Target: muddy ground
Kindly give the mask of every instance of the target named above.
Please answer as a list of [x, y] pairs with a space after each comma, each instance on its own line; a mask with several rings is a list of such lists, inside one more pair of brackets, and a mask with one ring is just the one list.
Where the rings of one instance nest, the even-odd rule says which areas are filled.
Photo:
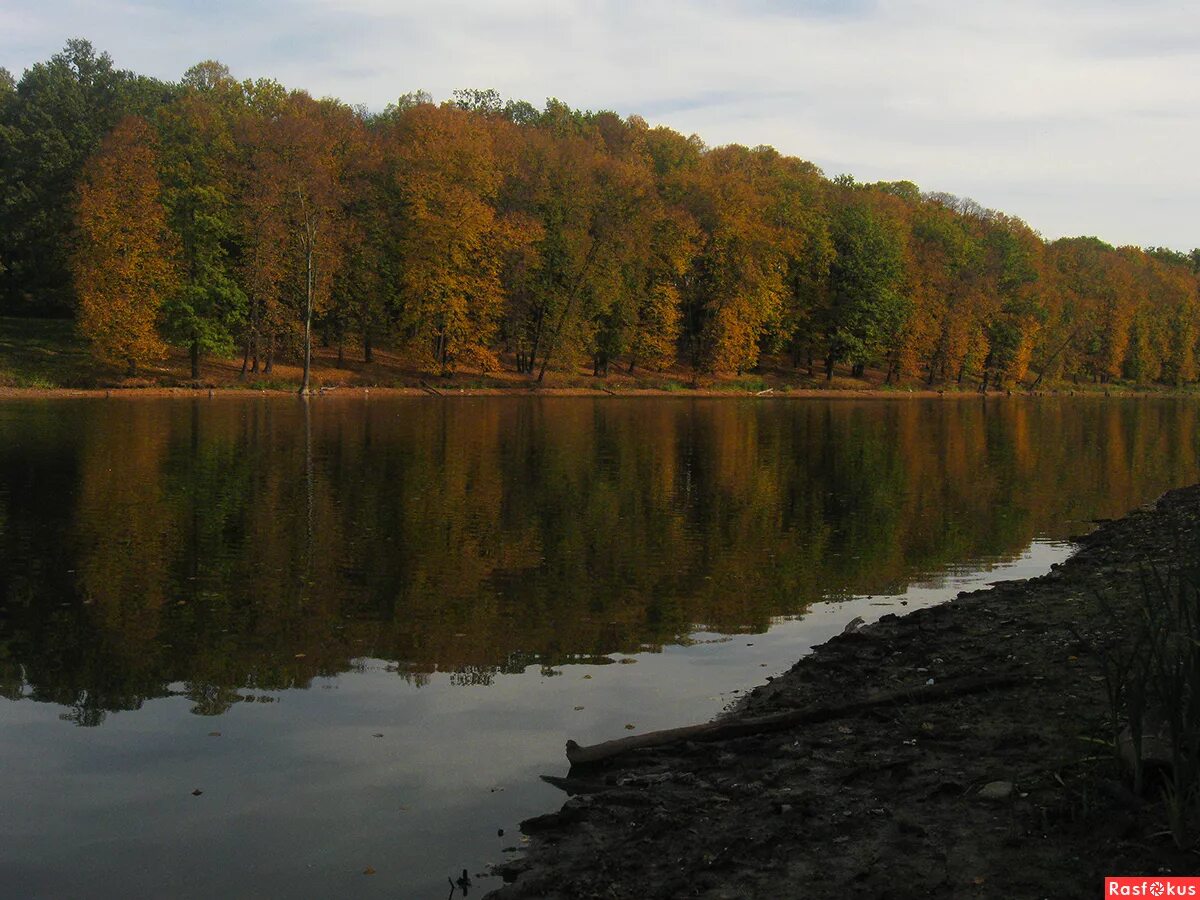
[[[1105, 874], [1197, 873], [1200, 856], [1178, 849], [1166, 833], [1161, 804], [1134, 799], [1110, 748], [1111, 720], [1101, 666], [1082, 643], [1119, 636], [1141, 593], [1142, 565], [1173, 566], [1200, 545], [1200, 486], [1168, 493], [1159, 501], [1080, 538], [1080, 552], [1046, 576], [961, 595], [951, 603], [879, 622], [818, 647], [786, 673], [753, 690], [732, 716], [757, 716], [788, 710], [847, 705], [886, 692], [985, 681], [1003, 686], [928, 702], [889, 704], [782, 731], [711, 742], [689, 741], [631, 752], [599, 766], [571, 770], [573, 794], [559, 811], [524, 822], [528, 852], [501, 867], [507, 883], [492, 898], [591, 898], [1100, 897]], [[1118, 612], [1118, 625], [1106, 613], [1098, 594]]]

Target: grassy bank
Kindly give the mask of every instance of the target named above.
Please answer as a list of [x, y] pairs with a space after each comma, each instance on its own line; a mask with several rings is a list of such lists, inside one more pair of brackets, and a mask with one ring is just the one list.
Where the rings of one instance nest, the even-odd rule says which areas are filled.
[[[929, 386], [921, 379], [908, 379], [898, 384], [886, 384], [883, 371], [868, 370], [858, 379], [840, 367], [829, 381], [820, 370], [810, 376], [806, 367], [793, 368], [784, 361], [766, 356], [757, 372], [717, 379], [678, 365], [664, 372], [629, 372], [623, 367], [612, 367], [608, 375], [596, 378], [588, 368], [549, 371], [541, 384], [529, 376], [516, 373], [511, 365], [492, 373], [459, 372], [449, 376], [431, 375], [389, 349], [376, 350], [372, 363], [363, 362], [358, 350], [350, 347], [340, 361], [335, 347], [317, 347], [314, 351], [313, 384], [328, 391], [368, 388], [409, 393], [483, 394], [540, 391], [563, 394], [732, 395], [813, 395], [848, 394], [885, 397], [918, 396], [977, 396], [976, 382]], [[241, 374], [241, 359], [204, 359], [199, 380], [192, 380], [188, 355], [175, 351], [166, 359], [131, 378], [119, 368], [97, 362], [69, 320], [0, 318], [0, 394], [32, 394], [67, 391], [103, 393], [116, 390], [150, 393], [183, 390], [258, 391], [295, 392], [300, 382], [301, 368], [289, 360], [276, 363], [271, 372]], [[1156, 386], [1075, 384], [1059, 385], [1043, 383], [1040, 393], [1095, 393], [1113, 395], [1194, 393], [1192, 386], [1178, 391]]]

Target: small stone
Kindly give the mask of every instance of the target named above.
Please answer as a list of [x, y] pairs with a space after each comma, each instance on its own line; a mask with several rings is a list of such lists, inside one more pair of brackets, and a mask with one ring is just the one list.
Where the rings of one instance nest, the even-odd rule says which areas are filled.
[[1008, 781], [994, 781], [983, 786], [978, 792], [977, 797], [982, 800], [997, 801], [1006, 799], [1011, 796], [1014, 789], [1013, 783]]

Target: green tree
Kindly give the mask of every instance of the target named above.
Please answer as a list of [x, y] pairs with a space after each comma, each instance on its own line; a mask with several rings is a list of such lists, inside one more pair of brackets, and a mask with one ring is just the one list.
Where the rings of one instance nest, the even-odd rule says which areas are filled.
[[84, 162], [125, 113], [150, 114], [154, 105], [168, 98], [172, 89], [156, 81], [115, 69], [108, 54], [97, 54], [89, 41], [73, 39], [47, 62], [32, 65], [0, 104], [0, 255], [6, 270], [0, 274], [0, 305], [10, 313], [67, 315], [75, 309], [75, 299], [68, 262], [76, 239], [74, 189]]
[[163, 308], [167, 339], [189, 349], [192, 379], [199, 379], [202, 354], [232, 355], [235, 337], [246, 315], [247, 299], [235, 275], [239, 253], [234, 171], [237, 156], [232, 132], [243, 103], [241, 89], [222, 64], [207, 61], [189, 69], [183, 79], [183, 91], [175, 102], [159, 111], [158, 122], [163, 138], [162, 167], [166, 201], [173, 227], [180, 238], [182, 282], [178, 291], [169, 298]]
[[910, 305], [902, 290], [904, 272], [902, 240], [897, 222], [890, 221], [873, 206], [863, 192], [853, 189], [843, 194], [833, 215], [832, 239], [836, 255], [830, 269], [831, 307], [825, 324], [827, 340], [826, 378], [831, 380], [835, 362], [850, 361], [854, 375], [861, 375], [866, 365], [879, 359], [896, 346], [910, 311]]

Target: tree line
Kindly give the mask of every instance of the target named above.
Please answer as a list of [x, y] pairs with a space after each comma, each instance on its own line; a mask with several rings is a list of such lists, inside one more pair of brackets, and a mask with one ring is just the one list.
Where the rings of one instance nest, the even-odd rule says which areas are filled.
[[1002, 389], [1060, 379], [1183, 384], [1197, 379], [1199, 251], [1111, 246], [1092, 236], [1046, 241], [1024, 221], [948, 194], [923, 192], [910, 182], [859, 183], [768, 147], [708, 147], [698, 138], [608, 111], [584, 112], [551, 98], [541, 109], [487, 90], [463, 90], [438, 105], [425, 93], [406, 94], [379, 113], [287, 89], [274, 80], [237, 81], [219, 62], [201, 62], [172, 84], [116, 69], [108, 56], [77, 40], [16, 80], [0, 69], [0, 306], [7, 315], [73, 315], [99, 358], [136, 370], [176, 346], [190, 352], [194, 379], [205, 355], [241, 356], [243, 375], [270, 371], [278, 358], [303, 361], [306, 388], [313, 337], [367, 360], [385, 343], [428, 372], [489, 371], [507, 365], [540, 381], [550, 369], [588, 364], [596, 376], [684, 365], [711, 376], [751, 371], [766, 353], [831, 379], [837, 366], [881, 369], [888, 384], [904, 378]]

